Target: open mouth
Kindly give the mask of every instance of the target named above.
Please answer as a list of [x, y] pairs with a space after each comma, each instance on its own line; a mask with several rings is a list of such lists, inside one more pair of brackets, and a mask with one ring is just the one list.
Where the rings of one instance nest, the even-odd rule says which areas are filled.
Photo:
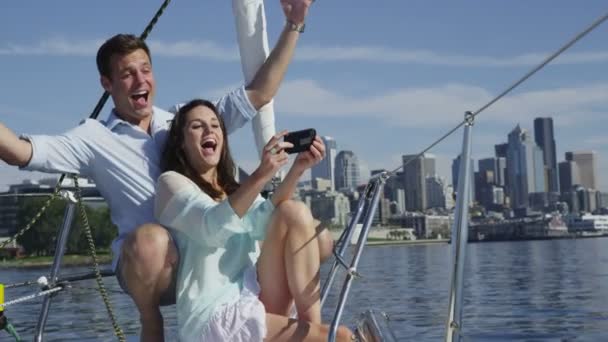
[[141, 91], [136, 93], [135, 93], [130, 96], [133, 101], [134, 101], [137, 106], [143, 107], [147, 105], [148, 101], [149, 92], [147, 91]]
[[215, 152], [216, 151], [217, 145], [216, 141], [212, 139], [206, 139], [201, 145], [202, 149], [204, 154], [211, 154]]

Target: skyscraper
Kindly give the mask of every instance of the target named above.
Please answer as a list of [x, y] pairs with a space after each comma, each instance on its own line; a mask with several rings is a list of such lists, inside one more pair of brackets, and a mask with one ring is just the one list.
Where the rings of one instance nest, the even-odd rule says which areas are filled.
[[498, 185], [504, 187], [508, 187], [508, 174], [506, 158], [507, 158], [508, 143], [499, 144], [495, 145], [495, 154], [497, 161], [497, 175], [496, 179]]
[[495, 145], [495, 154], [497, 158], [501, 157], [505, 157], [506, 159], [507, 155], [508, 143], [501, 143], [503, 144], [499, 144]]
[[535, 143], [543, 150], [543, 159], [545, 179], [545, 187], [544, 191], [558, 193], [559, 191], [558, 173], [556, 157], [556, 145], [554, 135], [553, 123], [552, 118], [548, 117], [546, 118], [536, 118], [534, 121]]
[[428, 176], [426, 179], [427, 205], [428, 208], [446, 208], [446, 204], [445, 183], [441, 178], [435, 175], [436, 176]]
[[566, 152], [565, 157], [567, 161], [571, 161], [575, 162], [578, 168], [580, 180], [580, 185], [588, 189], [597, 189], [598, 184], [597, 179], [597, 164], [596, 155], [595, 151], [579, 151], [575, 152]]
[[559, 163], [559, 172], [560, 188], [562, 193], [571, 192], [574, 186], [580, 184], [580, 180], [578, 167], [575, 161], [564, 161]]
[[406, 209], [409, 211], [423, 211], [428, 207], [426, 184], [426, 178], [430, 176], [435, 176], [435, 157], [430, 154], [425, 154], [419, 158], [417, 155], [406, 155], [402, 156], [403, 164], [404, 184], [406, 199]]
[[542, 151], [530, 138], [528, 132], [517, 125], [508, 136], [507, 165], [508, 177], [508, 192], [512, 208], [520, 208], [529, 206], [529, 201], [528, 197], [529, 193], [538, 192], [543, 192], [544, 184], [544, 168]]
[[325, 158], [311, 169], [311, 179], [319, 178], [323, 178], [329, 180], [331, 185], [331, 190], [335, 190], [335, 161], [337, 150], [337, 145], [335, 140], [331, 137], [327, 136], [323, 136], [322, 139], [325, 145], [326, 150], [326, 154]]
[[340, 151], [335, 158], [335, 190], [356, 189], [360, 181], [360, 168], [358, 159], [352, 151]]
[[503, 187], [507, 186], [506, 185], [506, 157], [497, 157], [496, 160], [496, 170], [495, 181], [496, 185]]
[[[478, 170], [480, 174], [484, 174], [484, 178], [485, 177], [489, 177], [491, 178], [486, 178], [486, 182], [490, 184], [497, 184], [497, 158], [485, 158], [478, 160]], [[486, 174], [490, 176], [485, 176]]]
[[[459, 174], [461, 158], [461, 154], [457, 158], [453, 159], [452, 164], [452, 177], [453, 191], [457, 197], [458, 188]], [[470, 163], [469, 186], [469, 204], [472, 204], [474, 200], [473, 194], [475, 193], [474, 174], [473, 160], [470, 157]]]

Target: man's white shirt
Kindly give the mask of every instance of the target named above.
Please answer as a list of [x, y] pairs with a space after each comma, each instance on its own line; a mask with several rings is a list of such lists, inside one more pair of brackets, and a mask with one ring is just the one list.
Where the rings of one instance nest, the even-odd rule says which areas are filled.
[[[93, 180], [110, 208], [112, 222], [118, 227], [119, 235], [112, 243], [113, 259], [112, 268], [116, 267], [123, 239], [131, 232], [142, 224], [155, 222], [154, 211], [155, 184], [161, 172], [161, 157], [166, 141], [168, 130], [174, 114], [154, 107], [152, 120], [149, 134], [137, 126], [120, 119], [113, 111], [106, 121], [87, 119], [80, 125], [60, 135], [53, 136], [43, 135], [22, 136], [32, 143], [33, 153], [29, 164], [23, 169], [37, 171], [59, 173], [74, 173]], [[251, 120], [258, 113], [249, 100], [244, 85], [224, 96], [216, 102], [217, 110], [222, 115], [228, 134], [233, 132]]]

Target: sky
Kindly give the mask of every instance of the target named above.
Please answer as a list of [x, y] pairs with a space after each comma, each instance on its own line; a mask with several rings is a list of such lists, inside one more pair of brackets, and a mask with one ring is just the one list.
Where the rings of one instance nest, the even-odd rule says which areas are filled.
[[[354, 0], [344, 1], [317, 0], [311, 9], [293, 61], [275, 100], [276, 130], [295, 130], [312, 127], [320, 134], [335, 138], [339, 150], [352, 150], [363, 164], [363, 173], [380, 168], [392, 170], [401, 165], [401, 155], [417, 153], [461, 121], [464, 112], [477, 110], [608, 10], [608, 3], [601, 1], [580, 2], [560, 0], [516, 1], [474, 0], [457, 2], [437, 1]], [[95, 64], [95, 53], [104, 40], [118, 33], [140, 33], [161, 4], [161, 0], [51, 1], [20, 0], [3, 3], [0, 13], [0, 122], [20, 134], [58, 134], [76, 125], [90, 114], [102, 93]], [[473, 132], [473, 155], [475, 159], [493, 156], [493, 145], [506, 141], [508, 133], [518, 124], [532, 132], [534, 117], [553, 117], [559, 162], [567, 151], [595, 150], [598, 157], [600, 190], [608, 191], [608, 23], [605, 23], [512, 93], [477, 117]], [[149, 37], [157, 88], [156, 105], [163, 108], [197, 97], [214, 98], [243, 83], [230, 0], [173, 0]], [[250, 172], [259, 164], [251, 128], [247, 126], [230, 136], [231, 148], [237, 162]], [[438, 173], [451, 183], [450, 162], [460, 153], [463, 130], [459, 130], [431, 151], [438, 159]], [[265, 1], [270, 43], [272, 47], [285, 23], [278, 0]], [[0, 192], [11, 184], [44, 175], [19, 170], [0, 161]], [[112, 106], [109, 100], [99, 118], [105, 118]]]

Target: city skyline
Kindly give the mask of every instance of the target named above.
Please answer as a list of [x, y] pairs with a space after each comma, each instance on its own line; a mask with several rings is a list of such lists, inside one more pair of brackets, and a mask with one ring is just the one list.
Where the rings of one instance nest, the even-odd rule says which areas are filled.
[[[455, 191], [457, 185], [454, 179], [455, 172], [453, 162], [460, 155], [450, 158], [446, 155], [445, 159], [434, 154], [426, 153], [433, 158], [433, 174], [439, 177], [449, 185], [454, 187]], [[324, 143], [329, 146], [327, 156], [335, 158], [340, 152], [346, 152], [354, 155], [359, 166], [359, 177], [361, 180], [359, 184], [365, 183], [371, 176], [374, 170], [369, 168], [360, 158], [356, 151], [344, 150], [338, 148], [340, 143], [330, 136], [322, 136]], [[33, 172], [21, 171], [25, 176], [14, 183], [0, 184], [0, 192], [7, 190], [9, 186], [19, 184], [22, 182], [37, 181], [39, 179], [44, 179], [55, 178], [57, 175]], [[307, 180], [312, 180], [313, 174], [318, 171], [317, 176], [323, 178], [321, 169], [331, 170], [331, 174], [334, 178], [329, 182], [335, 187], [335, 159], [333, 162], [326, 158], [323, 162], [312, 168], [309, 175], [303, 178]], [[584, 150], [574, 151], [566, 149], [562, 160], [557, 155], [555, 160], [556, 165], [560, 163], [568, 160], [568, 154], [577, 153], [594, 153], [595, 157], [594, 163], [602, 159], [595, 150]], [[478, 162], [485, 159], [496, 157], [498, 152], [496, 150], [495, 153], [490, 155], [472, 157], [472, 173], [479, 171]], [[600, 191], [608, 191], [600, 187], [604, 180], [600, 172], [596, 172], [593, 184], [600, 184], [599, 188], [591, 187]], [[499, 137], [493, 146], [502, 145]], [[532, 142], [536, 142], [536, 133], [533, 137], [529, 137]], [[416, 154], [411, 154], [403, 153], [401, 157], [412, 156]], [[526, 132], [530, 136], [530, 130], [523, 128]], [[384, 168], [378, 168], [385, 170], [394, 170], [396, 167], [390, 169]], [[31, 178], [27, 177], [28, 174], [37, 175]], [[521, 129], [522, 125], [518, 124], [515, 126]], [[550, 117], [546, 117], [542, 119], [553, 119]], [[534, 118], [535, 121], [542, 118]], [[561, 181], [557, 179], [558, 184]], [[400, 171], [404, 170], [401, 167]], [[244, 170], [249, 172], [251, 170]]]
[[[374, 169], [393, 169], [401, 165], [403, 155], [417, 153], [462, 120], [464, 111], [477, 109], [589, 24], [606, 9], [603, 1], [587, 1], [584, 6], [566, 1], [542, 0], [530, 3], [471, 2], [460, 4], [447, 3], [440, 6], [423, 1], [399, 2], [380, 0], [374, 3], [354, 0], [347, 6], [334, 2], [315, 2], [284, 83], [275, 101], [277, 130], [315, 127], [320, 135], [334, 137], [342, 150], [350, 150], [358, 155], [364, 178]], [[24, 0], [6, 5], [0, 16], [0, 85], [4, 91], [0, 99], [0, 121], [19, 134], [58, 134], [74, 126], [90, 113], [101, 92], [94, 61], [95, 51], [103, 40], [118, 32], [139, 32], [154, 12], [156, 4], [140, 0], [120, 4], [105, 2], [92, 5], [73, 0], [65, 0], [61, 5]], [[494, 144], [517, 124], [531, 132], [534, 117], [553, 117], [555, 126], [556, 154], [560, 161], [566, 151], [597, 150], [599, 175], [608, 173], [608, 142], [603, 129], [608, 121], [608, 81], [601, 71], [608, 65], [608, 53], [605, 47], [607, 27], [602, 25], [543, 70], [477, 118], [473, 131], [473, 158], [478, 159], [492, 155]], [[229, 2], [210, 3], [185, 0], [170, 5], [149, 37], [159, 89], [155, 103], [163, 108], [194, 97], [214, 97], [240, 84], [242, 78]], [[246, 127], [229, 138], [236, 160], [246, 171], [252, 171], [258, 163], [250, 127]], [[448, 180], [451, 160], [460, 153], [463, 132], [459, 131], [429, 152], [436, 154], [438, 174]], [[278, 2], [266, 1], [270, 44], [273, 45], [284, 22]], [[0, 188], [34, 176], [0, 163]], [[602, 177], [598, 187], [605, 192], [608, 180]], [[108, 114], [109, 103], [100, 117]], [[73, 15], [65, 17], [68, 7]]]

